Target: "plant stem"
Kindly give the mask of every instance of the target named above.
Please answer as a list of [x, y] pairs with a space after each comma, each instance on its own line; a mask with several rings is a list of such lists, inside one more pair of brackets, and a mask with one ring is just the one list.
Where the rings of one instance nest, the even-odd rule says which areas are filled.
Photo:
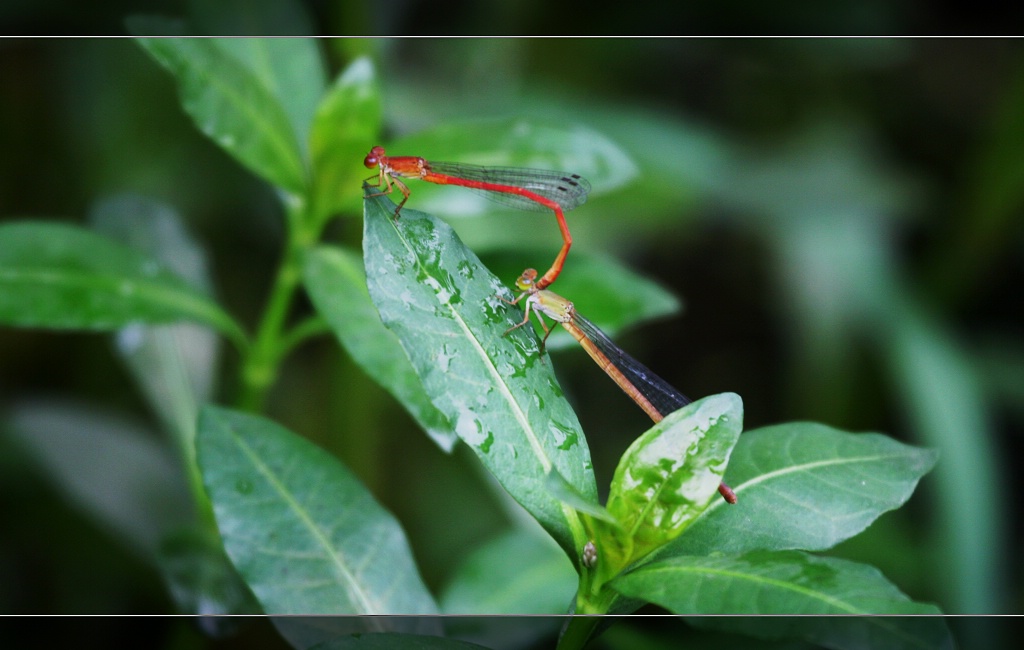
[[319, 227], [307, 225], [312, 221], [303, 218], [303, 209], [300, 205], [292, 208], [287, 219], [288, 233], [284, 254], [272, 287], [265, 310], [252, 346], [243, 361], [241, 372], [241, 387], [236, 406], [246, 411], [260, 411], [269, 389], [277, 375], [279, 361], [285, 348], [282, 341], [286, 336], [283, 332], [285, 321], [301, 276], [301, 253], [315, 242], [319, 233]]
[[602, 616], [609, 612], [617, 597], [617, 593], [610, 589], [601, 587], [598, 582], [597, 571], [584, 567], [578, 590], [575, 609], [576, 613], [567, 623], [557, 645], [557, 650], [577, 650], [583, 648], [594, 635], [599, 627], [606, 619]]
[[281, 349], [279, 353], [283, 354], [290, 351], [310, 337], [330, 332], [330, 328], [326, 321], [320, 316], [312, 316], [292, 327], [289, 331], [284, 334], [280, 344]]
[[569, 620], [563, 632], [558, 641], [557, 650], [578, 650], [583, 648], [591, 638], [598, 627], [604, 619], [600, 616], [592, 615], [573, 615]]

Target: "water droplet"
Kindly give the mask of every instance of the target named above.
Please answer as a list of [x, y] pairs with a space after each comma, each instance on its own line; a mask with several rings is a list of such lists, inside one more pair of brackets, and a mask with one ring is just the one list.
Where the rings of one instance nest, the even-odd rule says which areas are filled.
[[483, 442], [479, 446], [479, 447], [483, 453], [489, 453], [491, 447], [494, 441], [494, 435], [488, 432]]
[[457, 354], [449, 352], [448, 345], [444, 345], [441, 351], [438, 352], [436, 359], [437, 368], [442, 372], [448, 372], [451, 361]]
[[578, 441], [576, 433], [568, 429], [552, 423], [551, 430], [556, 446], [559, 450], [565, 451], [570, 449], [576, 445]]
[[483, 432], [483, 426], [475, 414], [471, 409], [465, 408], [459, 412], [458, 418], [455, 427], [456, 434], [464, 441], [471, 446], [481, 447], [483, 449], [484, 445], [491, 446], [487, 439], [491, 437], [489, 433], [485, 436]]
[[253, 486], [252, 482], [246, 479], [238, 479], [235, 484], [236, 491], [240, 494], [246, 495], [251, 494], [253, 490]]

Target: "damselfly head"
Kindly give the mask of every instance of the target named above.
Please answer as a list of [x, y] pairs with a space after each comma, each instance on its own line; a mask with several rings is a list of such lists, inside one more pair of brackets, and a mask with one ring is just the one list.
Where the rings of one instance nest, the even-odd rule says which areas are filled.
[[528, 268], [520, 275], [515, 284], [516, 288], [521, 291], [529, 291], [535, 287], [537, 273], [536, 269]]
[[373, 147], [364, 159], [364, 166], [370, 169], [378, 167], [386, 156], [384, 148], [378, 145]]

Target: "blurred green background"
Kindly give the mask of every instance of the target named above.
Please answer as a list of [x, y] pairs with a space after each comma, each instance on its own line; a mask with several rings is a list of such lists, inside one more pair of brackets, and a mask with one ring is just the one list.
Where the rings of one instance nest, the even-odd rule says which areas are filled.
[[[635, 181], [568, 214], [578, 253], [611, 256], [670, 289], [685, 305], [681, 314], [619, 334], [618, 343], [692, 397], [734, 390], [745, 399], [747, 429], [786, 421], [815, 420], [852, 431], [875, 431], [943, 453], [909, 503], [833, 553], [873, 564], [915, 600], [937, 602], [948, 614], [1021, 612], [1021, 527], [1012, 498], [1022, 487], [1016, 468], [1024, 411], [1024, 337], [1020, 292], [1024, 264], [1024, 43], [1018, 40], [876, 39], [364, 39], [320, 41], [332, 76], [360, 53], [375, 60], [385, 103], [383, 145], [393, 136], [469, 119], [510, 117], [594, 129], [630, 153], [640, 172]], [[201, 135], [180, 109], [170, 77], [129, 40], [0, 40], [0, 219], [52, 219], [81, 224], [100, 201], [128, 193], [154, 198], [172, 206], [206, 248], [221, 303], [251, 327], [259, 313], [281, 249], [282, 213], [273, 192]], [[427, 585], [437, 590], [462, 557], [505, 524], [467, 453], [441, 454], [382, 389], [375, 387], [327, 337], [305, 344], [288, 360], [268, 406], [270, 416], [340, 456], [404, 524]], [[0, 436], [0, 613], [172, 613], [176, 610], [158, 574], [54, 480], [21, 444]], [[109, 336], [0, 329], [0, 434], [8, 412], [39, 399], [70, 402], [156, 431], [153, 415], [111, 349]], [[587, 433], [601, 486], [630, 439], [648, 427], [645, 418], [581, 352], [558, 352], [552, 361]], [[413, 29], [436, 23], [427, 3], [311, 3], [280, 23], [306, 33]], [[450, 219], [472, 248], [486, 254], [522, 237], [548, 254], [559, 246], [556, 228], [540, 217]], [[6, 4], [0, 17], [13, 31], [108, 31], [121, 34], [132, 3], [54, 23], [43, 3]], [[482, 8], [467, 9], [449, 28], [564, 31], [575, 13], [553, 14], [542, 3], [489, 3], [485, 9], [503, 19], [487, 23]], [[257, 623], [230, 640], [209, 641], [187, 622], [167, 621], [149, 647], [276, 647]], [[873, 2], [830, 17], [854, 31], [900, 31], [912, 4]], [[356, 203], [329, 231], [330, 240], [359, 247], [361, 206]], [[237, 359], [224, 351], [219, 395], [231, 396]], [[164, 2], [144, 9], [186, 16], [189, 3]], [[128, 631], [113, 625], [94, 640], [106, 648]]]

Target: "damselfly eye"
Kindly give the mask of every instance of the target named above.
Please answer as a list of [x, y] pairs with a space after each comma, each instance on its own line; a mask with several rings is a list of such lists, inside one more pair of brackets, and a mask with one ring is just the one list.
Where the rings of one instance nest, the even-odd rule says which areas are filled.
[[381, 160], [385, 155], [385, 149], [378, 145], [373, 147], [364, 159], [364, 166], [368, 168], [373, 168], [379, 166]]

